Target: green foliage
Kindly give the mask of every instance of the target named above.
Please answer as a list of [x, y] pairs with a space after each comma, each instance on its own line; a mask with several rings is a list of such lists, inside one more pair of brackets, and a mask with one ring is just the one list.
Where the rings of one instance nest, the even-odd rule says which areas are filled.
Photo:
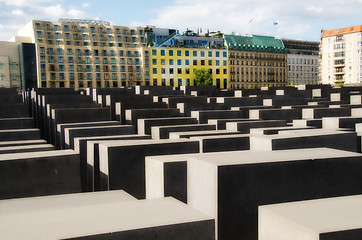
[[204, 68], [200, 68], [202, 69], [194, 69], [194, 73], [195, 85], [198, 86], [209, 86], [213, 85], [213, 83], [212, 74], [206, 69]]
[[338, 80], [335, 82], [337, 88], [338, 87], [343, 87], [344, 85], [344, 81], [342, 80]]

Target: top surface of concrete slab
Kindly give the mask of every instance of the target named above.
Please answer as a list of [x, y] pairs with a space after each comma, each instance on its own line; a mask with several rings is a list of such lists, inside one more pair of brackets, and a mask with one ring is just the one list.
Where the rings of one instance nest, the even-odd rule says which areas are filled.
[[258, 209], [263, 210], [267, 210], [286, 218], [296, 223], [314, 230], [319, 233], [333, 232], [354, 229], [360, 229], [362, 225], [362, 195], [354, 195], [356, 196], [351, 196], [304, 201], [262, 206]]
[[195, 142], [188, 139], [180, 139], [172, 140], [168, 139], [162, 140], [153, 140], [149, 139], [151, 140], [126, 140], [116, 141], [118, 140], [110, 141], [105, 142], [107, 143], [103, 143], [101, 144], [108, 147], [127, 146], [135, 146], [142, 145], [161, 144], [174, 143], [191, 142]]
[[75, 151], [71, 150], [58, 150], [54, 151], [36, 152], [22, 153], [18, 153], [4, 154], [0, 154], [0, 162], [2, 161], [6, 161], [22, 159], [32, 159], [46, 157], [52, 157], [61, 156], [74, 155], [76, 154]]
[[200, 155], [195, 155], [195, 159], [207, 162], [214, 165], [218, 166], [222, 166], [240, 164], [255, 164], [271, 162], [295, 161], [304, 160], [311, 160], [328, 158], [351, 157], [362, 157], [362, 155], [357, 153], [326, 148], [314, 148], [312, 149], [303, 149], [283, 150], [266, 152], [248, 151], [223, 152], [221, 153], [207, 153]]
[[[86, 206], [81, 206], [57, 209], [48, 209], [43, 211], [31, 212], [20, 214], [14, 214], [0, 215], [0, 231], [3, 239], [60, 239], [86, 236], [137, 229], [199, 221], [210, 220], [211, 218], [172, 198], [164, 198], [158, 199], [134, 201], [128, 201], [116, 203], [111, 203]], [[18, 230], [21, 225], [21, 231]]]
[[115, 124], [119, 123], [120, 125], [122, 124], [118, 121], [101, 121], [97, 122], [81, 122], [71, 123], [57, 124], [57, 131], [59, 131], [60, 133], [61, 127], [66, 127], [79, 126], [77, 125], [81, 126], [85, 126], [95, 124], [101, 125], [102, 124], [109, 124], [113, 123]]
[[60, 195], [46, 196], [27, 198], [14, 199], [8, 200], [0, 200], [0, 211], [2, 215], [20, 213], [31, 212], [49, 209], [72, 207], [82, 206], [86, 206], [98, 204], [103, 204], [115, 202], [137, 200], [134, 197], [122, 190], [115, 191], [107, 191], [87, 193], [65, 194]]

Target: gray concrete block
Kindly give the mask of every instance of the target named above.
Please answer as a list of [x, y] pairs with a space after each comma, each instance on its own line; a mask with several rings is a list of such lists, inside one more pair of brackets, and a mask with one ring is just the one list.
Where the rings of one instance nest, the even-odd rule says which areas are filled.
[[8, 141], [27, 140], [33, 140], [40, 139], [40, 133], [39, 129], [13, 129], [9, 130], [0, 130], [0, 142], [3, 141]]
[[10, 104], [8, 100], [4, 101], [8, 104], [1, 104], [0, 107], [0, 118], [24, 118], [29, 117], [30, 113], [28, 106], [22, 103], [15, 104], [11, 103]]
[[101, 136], [122, 135], [136, 134], [135, 133], [135, 127], [131, 125], [112, 125], [110, 126], [89, 126], [83, 127], [69, 128], [65, 128], [64, 131], [65, 144], [65, 148], [72, 149], [74, 149], [74, 138], [77, 137], [82, 137]]
[[258, 239], [258, 206], [262, 205], [312, 199], [359, 194], [362, 192], [362, 177], [360, 173], [362, 163], [360, 154], [330, 149], [301, 149], [295, 150], [264, 152], [256, 152], [244, 151], [240, 152], [208, 153], [197, 155], [192, 161], [188, 156], [188, 205], [208, 215], [216, 218], [217, 233], [218, 239]]
[[189, 138], [193, 137], [212, 136], [218, 136], [227, 135], [240, 134], [240, 133], [235, 131], [221, 130], [206, 130], [202, 131], [195, 131], [177, 132], [171, 132], [170, 135], [170, 139], [174, 139]]
[[360, 146], [358, 138], [357, 133], [353, 132], [341, 131], [328, 130], [320, 129], [315, 129], [311, 130], [304, 130], [286, 131], [282, 132], [277, 135], [252, 135], [250, 138], [250, 149], [258, 151], [270, 151], [288, 149], [317, 148], [320, 147], [325, 147], [349, 151], [356, 152], [360, 152]]
[[[172, 198], [166, 198], [162, 199], [158, 199], [138, 201], [123, 201], [106, 203], [88, 204], [86, 200], [84, 206], [38, 210], [31, 211], [32, 203], [30, 200], [27, 206], [31, 209], [22, 214], [12, 213], [0, 216], [0, 231], [4, 239], [85, 239], [89, 240], [94, 239], [106, 239], [110, 240], [121, 239], [132, 239], [136, 240], [147, 239], [153, 239], [166, 240], [170, 239], [179, 240], [190, 240], [194, 239], [205, 240], [214, 240], [215, 236], [213, 219], [187, 206]], [[22, 226], [22, 231], [18, 231], [19, 225]]]
[[0, 130], [13, 129], [24, 129], [35, 128], [35, 124], [34, 119], [29, 117], [24, 117], [26, 118], [6, 118], [0, 119]]
[[200, 141], [200, 151], [203, 153], [212, 152], [235, 151], [246, 150], [250, 150], [250, 136], [247, 134], [234, 134], [230, 135], [226, 135], [206, 136], [200, 136], [190, 137], [191, 140], [196, 140]]
[[4, 154], [0, 155], [0, 182], [2, 183], [0, 186], [0, 199], [4, 199], [25, 197], [29, 197], [80, 192], [81, 191], [79, 155], [73, 151], [67, 150], [65, 151], [52, 151], [40, 152], [22, 153]]
[[299, 239], [312, 240], [352, 239], [356, 240], [362, 238], [362, 220], [360, 212], [362, 212], [362, 195], [351, 196], [304, 201], [287, 203], [259, 206], [259, 240], [276, 240]]
[[121, 189], [125, 190], [133, 196], [139, 199], [145, 198], [145, 156], [178, 154], [185, 153], [199, 153], [199, 141], [183, 140], [131, 140], [133, 141], [117, 143], [119, 142], [100, 144], [99, 146], [101, 178], [101, 189], [108, 189], [112, 190]]
[[246, 112], [241, 110], [208, 110], [210, 111], [204, 110], [200, 110], [202, 111], [192, 111], [191, 113], [191, 117], [193, 117], [197, 119], [198, 120], [200, 124], [204, 124], [208, 122], [209, 119], [231, 119], [233, 118], [238, 119], [243, 118], [247, 118]]
[[58, 124], [57, 126], [57, 130], [56, 147], [60, 149], [61, 148], [65, 148], [65, 128], [69, 128], [67, 129], [74, 128], [82, 127], [99, 126], [107, 126], [120, 125], [120, 122], [116, 121], [100, 121], [96, 122], [84, 122], [70, 123]]
[[324, 108], [306, 109], [302, 109], [302, 118], [305, 119], [317, 119], [325, 117], [334, 117], [341, 116], [339, 117], [347, 116], [351, 116], [351, 109], [349, 108], [344, 108], [340, 107], [342, 108]]
[[151, 127], [151, 133], [152, 139], [158, 140], [159, 139], [168, 139], [170, 138], [169, 134], [172, 132], [186, 132], [193, 131], [212, 130], [216, 130], [216, 125], [204, 124], [184, 124], [186, 125], [182, 125], [162, 126], [157, 126]]
[[210, 119], [208, 120], [208, 124], [213, 124], [217, 126], [217, 130], [226, 130], [226, 123], [229, 122], [242, 122], [253, 121], [257, 121], [254, 119], [249, 119], [241, 118], [239, 119]]
[[126, 110], [125, 115], [126, 113], [126, 124], [135, 125], [137, 128], [137, 123], [138, 119], [151, 118], [155, 118], [176, 117], [180, 117], [181, 115], [178, 109], [170, 109], [166, 108], [164, 109], [132, 109]]
[[250, 129], [255, 128], [275, 127], [282, 127], [287, 126], [287, 124], [285, 120], [255, 120], [257, 121], [253, 121], [233, 122], [227, 122], [226, 125], [226, 130], [231, 131], [236, 131], [240, 133], [250, 133]]
[[82, 191], [100, 191], [99, 182], [100, 175], [99, 166], [99, 157], [98, 144], [103, 141], [120, 140], [145, 139], [150, 139], [150, 136], [136, 135], [116, 135], [112, 136], [105, 136], [83, 137], [78, 137], [74, 139], [74, 150], [79, 154], [80, 158], [80, 163], [82, 183]]
[[14, 146], [5, 146], [7, 147], [0, 146], [0, 154], [17, 153], [31, 152], [48, 151], [55, 150], [54, 146], [50, 144], [41, 144], [35, 145], [36, 144], [32, 145]]
[[301, 119], [302, 117], [302, 111], [299, 109], [260, 109], [258, 110], [250, 110], [249, 114], [249, 118], [251, 119], [270, 120], [284, 120], [288, 122], [289, 123], [293, 121], [295, 119]]
[[138, 130], [138, 134], [146, 134], [151, 135], [151, 127], [156, 126], [165, 126], [163, 125], [171, 126], [169, 125], [197, 124], [198, 122], [195, 118], [185, 117], [170, 117], [168, 118], [154, 118], [138, 119], [138, 123], [137, 126]]
[[23, 146], [32, 145], [45, 144], [47, 143], [44, 139], [41, 139], [37, 140], [30, 140], [14, 141], [1, 141], [0, 143], [0, 147], [15, 146]]

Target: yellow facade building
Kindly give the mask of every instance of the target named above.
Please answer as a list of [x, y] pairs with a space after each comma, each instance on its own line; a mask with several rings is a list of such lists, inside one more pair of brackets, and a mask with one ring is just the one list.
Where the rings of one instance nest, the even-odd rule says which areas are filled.
[[194, 69], [206, 69], [212, 73], [213, 81], [213, 85], [219, 88], [228, 88], [228, 56], [227, 49], [190, 48], [174, 47], [154, 47], [150, 49], [150, 55], [149, 59], [150, 67], [150, 79], [151, 85], [158, 86], [172, 86], [176, 87], [183, 86], [195, 86], [194, 75]]

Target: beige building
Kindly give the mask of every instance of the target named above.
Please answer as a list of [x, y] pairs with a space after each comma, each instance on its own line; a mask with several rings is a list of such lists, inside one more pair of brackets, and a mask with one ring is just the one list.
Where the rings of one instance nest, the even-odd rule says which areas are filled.
[[249, 36], [225, 35], [225, 39], [229, 52], [229, 65], [230, 73], [229, 75], [230, 87], [235, 89], [246, 88], [258, 88], [266, 86], [285, 86], [287, 83], [286, 67], [287, 61], [287, 57], [286, 50], [281, 40], [268, 36], [261, 36], [257, 35]]
[[36, 61], [37, 69], [38, 87], [68, 87], [79, 89], [90, 87], [117, 87], [124, 86], [145, 85], [149, 85], [149, 74], [144, 68], [145, 64], [143, 61], [149, 54], [146, 43], [144, 28], [140, 27], [133, 28], [118, 26], [111, 26], [109, 22], [93, 20], [83, 20], [59, 19], [59, 22], [52, 22], [32, 20], [18, 32], [18, 36], [29, 36], [36, 45]]
[[21, 85], [20, 80], [19, 53], [18, 48], [18, 44], [14, 42], [12, 42], [0, 41], [0, 88], [8, 88], [12, 87], [16, 88], [20, 88]]
[[362, 85], [362, 25], [358, 26], [355, 26], [323, 31], [322, 34], [320, 49], [320, 82], [324, 84], [330, 84], [343, 83], [346, 85]]

